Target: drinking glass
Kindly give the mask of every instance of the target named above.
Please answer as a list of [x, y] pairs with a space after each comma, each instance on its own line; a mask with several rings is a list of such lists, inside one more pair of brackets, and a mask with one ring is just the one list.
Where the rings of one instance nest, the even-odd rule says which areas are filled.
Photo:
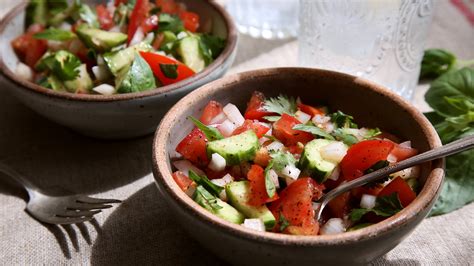
[[301, 66], [323, 68], [351, 74], [356, 76], [363, 77], [388, 87], [406, 99], [411, 100], [418, 81], [421, 62], [424, 50], [424, 45], [432, 18], [433, 0], [308, 0], [300, 0], [299, 62]]
[[291, 37], [296, 37], [298, 32], [298, 0], [227, 0], [225, 3], [228, 11], [233, 17], [240, 32], [244, 33], [256, 38], [273, 39], [283, 39]]

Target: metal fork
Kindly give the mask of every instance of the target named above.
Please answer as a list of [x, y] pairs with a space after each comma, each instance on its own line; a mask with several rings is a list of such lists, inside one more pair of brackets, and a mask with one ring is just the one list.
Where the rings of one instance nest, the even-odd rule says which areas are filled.
[[0, 171], [10, 177], [21, 185], [28, 192], [29, 200], [27, 204], [26, 211], [36, 219], [42, 222], [52, 224], [71, 224], [80, 223], [91, 220], [95, 214], [100, 213], [102, 208], [104, 209], [112, 207], [111, 203], [120, 203], [120, 200], [112, 199], [103, 199], [93, 198], [86, 195], [79, 194], [66, 196], [52, 196], [42, 193], [27, 180], [14, 170], [2, 163], [0, 163]]

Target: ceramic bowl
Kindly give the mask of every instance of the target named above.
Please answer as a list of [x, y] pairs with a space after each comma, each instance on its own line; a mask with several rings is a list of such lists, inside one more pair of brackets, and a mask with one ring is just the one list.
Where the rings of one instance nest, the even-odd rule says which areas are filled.
[[428, 214], [439, 194], [444, 175], [443, 160], [438, 160], [422, 165], [421, 180], [423, 187], [418, 196], [411, 204], [397, 214], [377, 224], [356, 231], [333, 235], [311, 236], [297, 236], [255, 231], [228, 222], [217, 217], [198, 205], [180, 189], [173, 179], [170, 158], [175, 156], [174, 148], [193, 127], [192, 123], [185, 118], [191, 115], [198, 117], [204, 106], [212, 99], [224, 104], [232, 102], [243, 111], [253, 91], [258, 90], [269, 96], [281, 94], [301, 97], [303, 101], [312, 104], [324, 104], [354, 116], [359, 125], [380, 128], [407, 140], [411, 140], [413, 145], [422, 152], [441, 145], [438, 135], [427, 119], [414, 107], [395, 94], [384, 88], [371, 82], [341, 73], [315, 69], [295, 68], [277, 68], [252, 71], [226, 77], [208, 84], [191, 93], [178, 102], [165, 116], [160, 124], [153, 143], [153, 165], [155, 180], [162, 197], [169, 205], [184, 228], [205, 247], [227, 261], [237, 265], [317, 265], [316, 263], [340, 265], [350, 265], [367, 263], [391, 250], [412, 232], [415, 228]]
[[152, 133], [156, 128], [160, 120], [170, 107], [189, 92], [204, 84], [221, 77], [230, 67], [235, 57], [237, 38], [237, 31], [228, 13], [220, 6], [211, 0], [200, 1], [186, 0], [179, 0], [187, 5], [188, 9], [198, 13], [201, 18], [201, 26], [212, 28], [211, 32], [216, 35], [227, 39], [226, 47], [218, 58], [204, 70], [190, 78], [174, 84], [143, 92], [108, 96], [98, 95], [84, 95], [58, 92], [50, 90], [16, 76], [14, 72], [18, 59], [12, 49], [10, 43], [14, 38], [23, 33], [26, 2], [20, 4], [7, 14], [0, 24], [0, 67], [5, 79], [12, 83], [5, 87], [23, 103], [35, 111], [51, 120], [68, 127], [85, 135], [101, 138], [115, 139], [136, 137]]

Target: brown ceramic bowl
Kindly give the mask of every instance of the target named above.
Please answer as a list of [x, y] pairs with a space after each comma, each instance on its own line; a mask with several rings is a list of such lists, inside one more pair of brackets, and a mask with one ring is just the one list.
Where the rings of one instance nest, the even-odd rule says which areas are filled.
[[[188, 9], [200, 15], [202, 28], [217, 36], [227, 38], [226, 46], [218, 58], [202, 71], [189, 78], [174, 84], [143, 92], [112, 95], [113, 96], [76, 94], [58, 92], [45, 88], [16, 76], [15, 71], [18, 59], [10, 45], [11, 41], [24, 32], [24, 19], [27, 2], [23, 1], [9, 12], [0, 22], [0, 72], [10, 84], [6, 88], [24, 104], [40, 114], [58, 123], [66, 126], [86, 135], [101, 138], [115, 139], [135, 137], [153, 133], [161, 118], [171, 106], [188, 93], [202, 85], [223, 76], [232, 64], [236, 54], [237, 32], [234, 24], [227, 12], [222, 7], [211, 0], [179, 0], [187, 5]], [[105, 2], [89, 0], [84, 2], [94, 3]]]
[[414, 228], [426, 217], [437, 198], [443, 181], [444, 169], [443, 160], [437, 160], [422, 166], [421, 181], [423, 187], [418, 196], [411, 204], [397, 214], [377, 224], [356, 231], [335, 235], [311, 236], [297, 236], [255, 231], [228, 222], [203, 209], [182, 191], [173, 180], [170, 157], [175, 155], [174, 149], [181, 139], [193, 128], [193, 124], [185, 118], [191, 115], [197, 117], [209, 100], [215, 100], [224, 104], [230, 102], [235, 104], [243, 111], [253, 91], [258, 90], [269, 96], [283, 94], [301, 97], [303, 101], [312, 104], [322, 103], [354, 116], [359, 125], [378, 127], [407, 140], [411, 140], [413, 145], [422, 152], [442, 145], [437, 133], [421, 112], [398, 96], [381, 86], [365, 80], [341, 73], [315, 69], [293, 68], [277, 68], [252, 71], [226, 77], [208, 84], [193, 92], [178, 102], [164, 117], [155, 136], [153, 147], [153, 166], [156, 183], [162, 195], [176, 215], [177, 219], [189, 233], [207, 248], [231, 263], [241, 265], [316, 265], [316, 263], [346, 265], [366, 263], [386, 253], [392, 249], [411, 233]]

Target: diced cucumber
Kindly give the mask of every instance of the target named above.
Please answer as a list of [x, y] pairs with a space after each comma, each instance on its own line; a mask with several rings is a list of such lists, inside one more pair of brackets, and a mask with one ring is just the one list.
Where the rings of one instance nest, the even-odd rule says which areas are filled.
[[243, 162], [252, 160], [254, 158], [259, 146], [258, 139], [254, 131], [253, 130], [249, 130], [243, 133], [223, 139], [208, 142], [207, 147], [207, 151], [209, 158], [213, 153], [217, 153], [226, 159], [226, 165], [238, 165]]
[[123, 44], [127, 39], [127, 35], [119, 32], [110, 32], [91, 27], [86, 24], [82, 24], [77, 28], [76, 32], [79, 38], [85, 43], [87, 47], [92, 48], [99, 52], [106, 52], [119, 45]]
[[316, 180], [320, 183], [324, 182], [334, 169], [337, 165], [335, 163], [325, 160], [321, 156], [320, 149], [325, 146], [334, 142], [334, 141], [323, 139], [316, 139], [306, 144], [303, 153], [299, 162], [299, 167], [305, 174], [310, 176]]
[[[207, 210], [213, 213], [219, 217], [233, 223], [237, 224], [241, 224], [245, 219], [243, 215], [237, 210], [229, 204], [214, 196], [206, 190], [202, 186], [198, 186], [194, 195], [194, 200], [200, 205]], [[210, 201], [213, 201], [213, 205], [212, 207]]]
[[92, 80], [89, 75], [86, 66], [86, 64], [82, 64], [81, 64], [79, 68], [78, 66], [79, 74], [74, 80], [65, 81], [64, 84], [68, 92], [77, 93], [88, 93], [93, 88], [93, 84]]
[[206, 66], [205, 61], [200, 49], [199, 38], [198, 36], [189, 36], [180, 40], [177, 49], [177, 53], [182, 57], [182, 62], [190, 68], [197, 73], [203, 70]]
[[105, 53], [103, 57], [106, 64], [109, 69], [114, 76], [117, 76], [123, 70], [129, 67], [133, 60], [136, 52], [141, 51], [148, 51], [153, 50], [151, 46], [143, 42], [138, 44], [137, 44], [116, 52], [111, 52]]

